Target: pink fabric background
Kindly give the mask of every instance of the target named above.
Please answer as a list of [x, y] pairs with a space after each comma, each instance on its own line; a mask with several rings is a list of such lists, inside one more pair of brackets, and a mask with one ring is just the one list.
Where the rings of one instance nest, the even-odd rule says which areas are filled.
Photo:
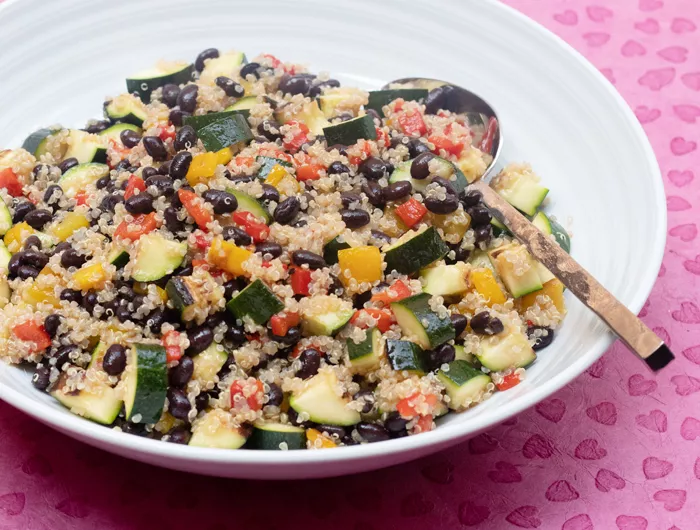
[[697, 239], [700, 199], [698, 134], [700, 115], [700, 1], [689, 0], [507, 0], [511, 4], [562, 36], [601, 69], [629, 102], [651, 138], [663, 170], [669, 215], [667, 252], [657, 285], [642, 312], [643, 319], [670, 342], [679, 359], [655, 380], [618, 345], [570, 386], [521, 416], [487, 433], [443, 453], [395, 468], [357, 476], [300, 483], [262, 483], [207, 478], [158, 469], [113, 456], [64, 437], [0, 402], [0, 529], [115, 529], [192, 528], [207, 530], [255, 528], [269, 530], [293, 527], [292, 518], [306, 529], [329, 525], [340, 530], [500, 528], [663, 530], [700, 529], [700, 248]]

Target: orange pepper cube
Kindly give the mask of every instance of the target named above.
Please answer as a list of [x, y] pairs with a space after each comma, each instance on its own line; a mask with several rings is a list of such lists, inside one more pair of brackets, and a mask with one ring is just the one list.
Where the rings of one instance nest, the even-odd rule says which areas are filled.
[[507, 298], [495, 278], [492, 271], [489, 269], [476, 269], [471, 271], [470, 276], [470, 281], [476, 291], [483, 296], [486, 301], [488, 306], [490, 307], [496, 304], [502, 304], [506, 302]]
[[338, 260], [341, 271], [341, 280], [347, 284], [353, 279], [359, 283], [366, 282], [374, 282], [380, 280], [382, 276], [382, 257], [378, 248], [373, 246], [358, 247], [345, 249], [338, 251]]
[[244, 248], [239, 247], [233, 243], [225, 241], [220, 238], [215, 238], [212, 242], [208, 254], [208, 258], [210, 262], [220, 269], [225, 271], [235, 276], [242, 276], [247, 273], [243, 268], [243, 263], [251, 257], [252, 252]]

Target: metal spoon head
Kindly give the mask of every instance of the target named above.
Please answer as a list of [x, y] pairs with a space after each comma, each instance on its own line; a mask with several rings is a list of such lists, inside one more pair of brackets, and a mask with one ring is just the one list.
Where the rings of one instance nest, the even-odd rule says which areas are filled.
[[427, 78], [414, 77], [398, 79], [386, 84], [382, 89], [398, 88], [404, 86], [409, 86], [415, 88], [424, 88], [430, 91], [425, 101], [427, 113], [434, 113], [432, 107], [445, 109], [455, 113], [467, 114], [471, 126], [482, 134], [476, 137], [475, 145], [480, 142], [480, 138], [487, 129], [490, 121], [495, 120], [495, 132], [492, 142], [486, 151], [491, 155], [492, 159], [482, 178], [488, 177], [496, 166], [497, 160], [500, 154], [503, 142], [502, 137], [501, 123], [494, 109], [486, 100], [474, 93], [459, 86], [444, 81]]

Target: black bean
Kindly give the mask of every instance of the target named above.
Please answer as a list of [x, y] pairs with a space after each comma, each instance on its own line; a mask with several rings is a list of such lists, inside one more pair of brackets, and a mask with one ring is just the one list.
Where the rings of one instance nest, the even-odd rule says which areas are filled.
[[258, 133], [270, 141], [274, 141], [282, 136], [279, 130], [281, 125], [276, 121], [272, 119], [267, 119], [269, 120], [264, 120], [258, 125], [257, 129]]
[[127, 212], [133, 215], [146, 214], [154, 211], [153, 202], [153, 197], [148, 193], [144, 192], [130, 197], [125, 201], [125, 208]]
[[169, 114], [169, 121], [173, 124], [177, 126], [182, 126], [184, 118], [192, 114], [183, 110], [178, 107], [174, 107]]
[[481, 201], [483, 197], [480, 191], [476, 190], [467, 190], [460, 198], [463, 205], [465, 209], [478, 205]]
[[490, 224], [492, 217], [491, 213], [489, 211], [486, 207], [479, 205], [469, 208], [467, 211], [471, 219], [471, 223], [472, 227], [482, 226]]
[[38, 364], [36, 367], [32, 376], [32, 383], [34, 387], [40, 390], [46, 390], [50, 384], [50, 369], [42, 364]]
[[113, 212], [117, 204], [124, 202], [123, 193], [116, 192], [111, 194], [104, 197], [100, 204], [100, 209], [104, 212]]
[[429, 152], [423, 152], [416, 157], [411, 164], [410, 171], [411, 177], [419, 180], [426, 179], [430, 174], [429, 165], [430, 161], [434, 158], [433, 154]]
[[51, 250], [51, 256], [60, 254], [71, 247], [70, 243], [64, 241], [59, 243]]
[[63, 189], [59, 185], [53, 184], [48, 186], [44, 193], [43, 198], [44, 203], [52, 207], [54, 211], [58, 209], [58, 204], [59, 200], [63, 197]]
[[51, 338], [55, 337], [62, 320], [60, 314], [52, 313], [45, 318], [44, 323], [44, 328], [46, 332]]
[[295, 227], [296, 228], [300, 228], [308, 225], [308, 221], [306, 219], [302, 218], [300, 218], [292, 223], [291, 226]]
[[346, 431], [343, 427], [339, 426], [323, 424], [318, 424], [315, 428], [320, 431], [334, 438], [339, 440], [343, 439], [346, 435]]
[[48, 264], [49, 258], [46, 254], [34, 249], [28, 249], [23, 252], [23, 258], [22, 260], [24, 265], [28, 265], [38, 270], [42, 269]]
[[46, 167], [46, 171], [48, 172], [48, 168], [46, 165], [42, 164], [38, 164], [33, 167], [32, 171], [32, 175], [36, 178]]
[[407, 144], [409, 152], [409, 156], [412, 158], [416, 158], [421, 154], [430, 152], [430, 148], [426, 144], [422, 142], [416, 138], [412, 138]]
[[188, 444], [191, 435], [187, 428], [182, 426], [178, 426], [169, 431], [164, 439], [166, 442], [184, 445]]
[[75, 157], [71, 157], [62, 161], [58, 166], [62, 173], [64, 173], [73, 167], [78, 166], [79, 162]]
[[193, 158], [192, 154], [187, 151], [179, 151], [173, 158], [168, 168], [168, 172], [172, 179], [181, 180], [185, 178]]
[[337, 174], [350, 173], [349, 168], [345, 165], [338, 161], [335, 161], [328, 166], [327, 171], [329, 175], [333, 174]]
[[240, 345], [246, 343], [247, 339], [244, 329], [236, 326], [229, 326], [228, 330], [225, 332], [224, 337], [225, 339], [234, 345]]
[[284, 93], [293, 95], [300, 94], [308, 97], [313, 81], [313, 76], [309, 76], [308, 74], [301, 74], [303, 75], [283, 76], [279, 85], [279, 89]]
[[356, 294], [353, 299], [353, 307], [356, 309], [363, 309], [366, 302], [370, 301], [373, 293], [371, 289], [362, 293]]
[[195, 406], [198, 412], [205, 410], [209, 405], [209, 396], [206, 392], [202, 392], [195, 397]]
[[444, 364], [448, 364], [455, 360], [456, 351], [453, 345], [447, 344], [443, 344], [428, 352], [429, 361], [432, 369], [439, 369]]
[[86, 132], [93, 134], [98, 134], [106, 129], [111, 126], [111, 122], [107, 120], [97, 120], [92, 123], [85, 128]]
[[388, 431], [382, 426], [365, 422], [361, 422], [354, 427], [363, 440], [369, 443], [384, 441], [390, 438]]
[[293, 263], [298, 266], [308, 265], [311, 270], [323, 268], [327, 265], [324, 259], [321, 255], [305, 250], [297, 250], [292, 253], [291, 258]]
[[196, 132], [193, 127], [189, 125], [184, 125], [178, 132], [174, 141], [174, 147], [176, 151], [181, 151], [189, 149], [197, 144], [198, 137]]
[[159, 334], [162, 326], [166, 321], [165, 311], [161, 307], [149, 314], [146, 324], [149, 328], [151, 332], [155, 334]]
[[167, 159], [167, 151], [162, 141], [159, 137], [155, 136], [144, 136], [143, 139], [143, 144], [145, 149], [150, 156], [155, 160], [159, 161], [163, 161]]
[[330, 80], [323, 81], [319, 83], [312, 86], [309, 92], [309, 96], [313, 98], [320, 96], [322, 93], [324, 88], [334, 88], [340, 86], [340, 81], [333, 79], [328, 79]]
[[197, 72], [202, 72], [208, 59], [218, 58], [220, 54], [218, 49], [214, 48], [208, 48], [201, 52], [197, 57], [195, 61], [195, 68]]
[[431, 183], [437, 184], [445, 189], [447, 193], [453, 195], [457, 196], [457, 193], [451, 182], [444, 178], [436, 176], [431, 179]]
[[328, 288], [328, 294], [335, 295], [341, 297], [345, 294], [345, 289], [343, 285], [340, 281], [336, 276], [331, 275], [331, 283]]
[[270, 339], [276, 342], [289, 346], [296, 344], [301, 338], [301, 331], [299, 327], [295, 327], [289, 328], [286, 335], [282, 336], [275, 335], [275, 334], [270, 332], [269, 335]]
[[178, 217], [178, 209], [172, 206], [168, 206], [163, 212], [165, 224], [167, 229], [173, 234], [184, 231], [186, 226], [184, 221], [181, 221]]
[[475, 239], [475, 243], [487, 243], [492, 237], [492, 228], [490, 224], [482, 226], [479, 226], [474, 229]]
[[108, 187], [111, 182], [111, 176], [108, 174], [98, 179], [95, 184], [97, 189], [104, 189]]
[[156, 174], [148, 177], [145, 181], [146, 187], [154, 186], [157, 190], [157, 195], [162, 195], [166, 197], [170, 197], [174, 192], [173, 181], [171, 177], [164, 175]]
[[331, 122], [334, 124], [345, 122], [350, 120], [354, 118], [354, 114], [347, 112], [345, 112], [331, 118]]
[[187, 396], [183, 390], [170, 387], [167, 392], [168, 406], [168, 410], [172, 416], [178, 419], [186, 420], [191, 409], [191, 405]]
[[374, 394], [371, 390], [365, 390], [360, 390], [353, 398], [354, 401], [364, 402], [363, 407], [360, 412], [366, 414], [370, 413], [374, 408], [376, 401]]
[[227, 96], [232, 97], [238, 98], [242, 97], [245, 93], [245, 89], [239, 84], [230, 78], [224, 76], [220, 76], [215, 79], [216, 85], [220, 87], [224, 91]]
[[448, 194], [443, 201], [433, 197], [424, 198], [424, 206], [433, 213], [440, 214], [448, 214], [453, 212], [459, 207], [459, 202], [456, 196]]
[[275, 187], [268, 184], [262, 184], [263, 193], [259, 200], [266, 202], [273, 202], [280, 203], [280, 196], [279, 192]]
[[451, 322], [455, 330], [455, 336], [458, 337], [464, 332], [468, 323], [468, 319], [463, 315], [459, 313], [455, 313], [450, 315]]
[[183, 88], [178, 96], [177, 101], [179, 108], [183, 111], [191, 113], [195, 111], [197, 103], [198, 90], [198, 86], [195, 84], [190, 84]]
[[355, 203], [359, 203], [362, 201], [362, 197], [358, 193], [352, 192], [342, 192], [341, 195], [341, 200], [343, 207], [348, 208], [351, 204]]
[[30, 278], [36, 278], [39, 274], [39, 270], [31, 266], [27, 265], [21, 265], [17, 271], [17, 275], [20, 279], [24, 280]]
[[126, 367], [127, 357], [125, 347], [119, 344], [112, 344], [105, 353], [102, 362], [103, 370], [109, 375], [116, 376], [121, 374]]
[[141, 138], [141, 134], [137, 133], [138, 132], [131, 130], [127, 129], [120, 132], [120, 139], [123, 145], [128, 148], [132, 148], [139, 144]]
[[194, 355], [200, 353], [208, 348], [213, 343], [214, 335], [211, 329], [205, 326], [200, 326], [187, 331], [190, 345], [186, 352], [190, 355]]
[[179, 269], [174, 272], [174, 275], [182, 277], [187, 276], [191, 276], [193, 272], [193, 270], [192, 266], [187, 266]]
[[300, 353], [299, 360], [301, 364], [301, 368], [297, 371], [296, 376], [302, 379], [307, 379], [317, 374], [320, 367], [321, 358], [321, 354], [316, 348], [307, 348]]
[[369, 224], [370, 220], [370, 216], [368, 212], [362, 209], [356, 209], [352, 210], [348, 209], [342, 209], [340, 212], [342, 220], [348, 228], [355, 229], [360, 228]]
[[268, 399], [266, 405], [271, 406], [279, 407], [282, 403], [284, 398], [284, 394], [280, 386], [274, 383], [269, 383], [269, 390], [267, 394]]
[[412, 184], [408, 181], [398, 181], [384, 188], [383, 193], [385, 198], [390, 201], [394, 201], [402, 199], [410, 195], [412, 191]]
[[164, 103], [170, 108], [176, 106], [177, 102], [177, 98], [180, 92], [179, 86], [174, 84], [167, 84], [162, 87], [162, 93], [161, 98]]
[[488, 311], [481, 311], [472, 317], [470, 324], [473, 331], [478, 334], [485, 335], [495, 335], [501, 333], [504, 329], [504, 325], [500, 319], [491, 315]]
[[346, 146], [345, 146], [341, 144], [334, 144], [330, 146], [328, 146], [326, 150], [329, 152], [336, 150], [342, 155], [347, 156], [347, 151]]
[[22, 201], [14, 206], [13, 223], [18, 223], [22, 222], [27, 214], [35, 209], [35, 205], [28, 201]]
[[279, 258], [282, 254], [283, 250], [282, 246], [277, 243], [265, 241], [256, 244], [256, 248], [255, 252], [264, 255], [262, 256], [269, 255], [273, 257], [271, 259]]
[[84, 295], [81, 304], [82, 306], [88, 313], [93, 314], [95, 307], [99, 302], [97, 294], [91, 291]]
[[65, 288], [67, 289], [63, 289], [60, 295], [60, 299], [65, 301], [72, 302], [77, 302], [79, 305], [82, 301], [82, 296], [81, 292], [73, 289]]
[[35, 250], [41, 250], [42, 246], [42, 243], [38, 236], [34, 235], [30, 235], [24, 242], [23, 248], [26, 250], [34, 249]]
[[242, 66], [238, 74], [244, 79], [251, 74], [258, 79], [260, 78], [260, 74], [258, 70], [261, 65], [256, 62], [251, 62], [243, 66]]
[[298, 413], [294, 409], [290, 407], [287, 413], [289, 421], [293, 425], [307, 429], [315, 425], [310, 421], [303, 421], [305, 422], [300, 421], [298, 417]]
[[240, 247], [244, 247], [249, 245], [253, 243], [252, 237], [248, 234], [242, 229], [238, 227], [234, 226], [227, 226], [223, 228], [222, 235], [225, 240], [232, 240], [236, 245]]
[[384, 189], [377, 182], [369, 180], [363, 184], [361, 188], [362, 190], [368, 198], [369, 202], [374, 206], [380, 208], [384, 206], [386, 202], [386, 199], [384, 195]]
[[276, 223], [285, 225], [290, 223], [299, 212], [300, 210], [300, 201], [295, 197], [289, 197], [282, 202], [275, 208], [273, 216]]
[[389, 413], [384, 423], [385, 427], [389, 433], [396, 433], [400, 432], [405, 431], [408, 420], [402, 418], [400, 414], [396, 411]]
[[371, 230], [371, 237], [376, 240], [382, 243], [383, 244], [392, 242], [391, 241], [391, 236], [381, 231], [372, 229], [374, 230]]
[[19, 269], [23, 264], [23, 260], [24, 252], [18, 252], [13, 255], [10, 259], [8, 263], [8, 273], [11, 278], [15, 277], [19, 274]]
[[64, 364], [71, 362], [71, 353], [77, 350], [76, 346], [71, 344], [62, 346], [55, 350], [50, 356], [50, 358], [55, 360], [54, 366], [59, 370], [61, 370]]
[[444, 85], [434, 89], [429, 92], [424, 101], [426, 114], [436, 114], [441, 110], [448, 110], [457, 112], [461, 109], [456, 108], [454, 104], [457, 95], [455, 87], [448, 85]]
[[128, 159], [124, 159], [119, 162], [115, 167], [116, 170], [121, 172], [122, 171], [131, 171], [132, 167]]
[[376, 157], [370, 157], [361, 162], [358, 169], [367, 179], [374, 180], [378, 180], [386, 176], [387, 176], [387, 168], [384, 161]]
[[379, 120], [381, 123], [382, 118], [381, 117], [377, 111], [373, 109], [365, 109], [367, 115], [371, 116], [373, 120]]
[[184, 388], [190, 380], [194, 371], [194, 363], [191, 357], [187, 356], [183, 356], [179, 361], [177, 365], [169, 370], [168, 376], [170, 385], [177, 388]]
[[224, 313], [214, 313], [209, 315], [204, 321], [204, 325], [212, 329], [214, 329], [224, 322]]
[[225, 214], [234, 212], [238, 206], [237, 198], [232, 194], [225, 191], [213, 189], [209, 189], [203, 193], [202, 198], [213, 206], [213, 209], [216, 214]]
[[48, 223], [50, 222], [53, 216], [52, 212], [48, 210], [44, 209], [36, 209], [27, 213], [24, 218], [24, 222], [25, 222], [35, 229], [40, 230]]
[[[532, 346], [533, 350], [538, 351], [545, 348], [551, 344], [554, 338], [554, 330], [543, 326], [528, 326], [527, 333], [529, 339], [531, 340], [535, 339], [534, 345]], [[538, 331], [537, 336], [535, 338], [535, 332]], [[547, 332], [546, 334], [542, 334], [543, 330]]]

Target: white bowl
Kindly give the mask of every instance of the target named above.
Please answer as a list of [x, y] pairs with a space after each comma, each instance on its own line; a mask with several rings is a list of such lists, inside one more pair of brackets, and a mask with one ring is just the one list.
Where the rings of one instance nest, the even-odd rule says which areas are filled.
[[[320, 0], [233, 2], [222, 0], [122, 0], [118, 2], [10, 0], [0, 5], [0, 70], [4, 75], [0, 88], [0, 146], [18, 146], [34, 128], [55, 123], [78, 126], [100, 115], [103, 97], [125, 91], [124, 77], [161, 59], [193, 59], [203, 48], [239, 49], [251, 56], [269, 52], [285, 60], [308, 63], [315, 71], [330, 71], [343, 82], [376, 89], [389, 80], [414, 75], [450, 80], [484, 95], [499, 111], [506, 135], [505, 161], [530, 161], [551, 189], [551, 210], [562, 219], [573, 218], [573, 255], [633, 311], [640, 310], [657, 276], [665, 243], [666, 213], [661, 176], [652, 150], [636, 118], [615, 90], [596, 69], [558, 38], [510, 8], [492, 0], [445, 1], [373, 1], [331, 2]], [[463, 441], [530, 407], [570, 382], [601, 356], [614, 339], [597, 318], [570, 296], [568, 317], [552, 346], [542, 352], [524, 383], [463, 414], [448, 416], [434, 432], [387, 442], [325, 451], [233, 451], [193, 448], [128, 436], [72, 415], [46, 395], [32, 388], [28, 373], [14, 367], [0, 366], [0, 398], [70, 436], [120, 455], [170, 468], [220, 476], [259, 478], [294, 478], [327, 476], [364, 471], [407, 461]]]

